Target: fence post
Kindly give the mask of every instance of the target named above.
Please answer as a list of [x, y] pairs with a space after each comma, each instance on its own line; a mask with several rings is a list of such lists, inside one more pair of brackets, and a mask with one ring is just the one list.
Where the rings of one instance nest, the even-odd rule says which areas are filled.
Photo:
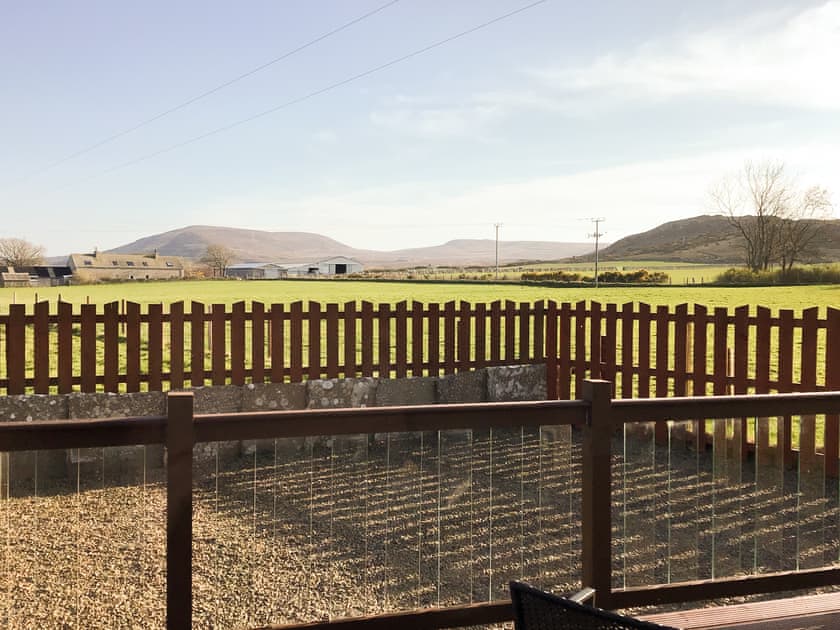
[[586, 423], [583, 429], [582, 458], [583, 471], [582, 502], [582, 586], [594, 588], [596, 592], [596, 604], [603, 609], [611, 606], [612, 570], [611, 545], [611, 443], [613, 431], [610, 408], [612, 383], [602, 380], [587, 380], [582, 384], [583, 399], [590, 403]]
[[194, 443], [193, 422], [193, 392], [169, 392], [167, 400], [168, 417], [166, 436], [167, 458], [167, 541], [166, 552], [167, 574], [167, 630], [187, 630], [191, 628], [192, 599], [192, 452]]

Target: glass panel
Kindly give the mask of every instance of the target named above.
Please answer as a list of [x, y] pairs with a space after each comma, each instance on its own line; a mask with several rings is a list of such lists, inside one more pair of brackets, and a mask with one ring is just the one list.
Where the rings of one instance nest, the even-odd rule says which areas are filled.
[[702, 577], [710, 577], [710, 560], [708, 551], [711, 543], [712, 507], [708, 494], [711, 475], [711, 456], [705, 449], [705, 433], [701, 431], [701, 421], [667, 422], [667, 443], [661, 448], [657, 443], [657, 452], [666, 451], [657, 457], [657, 462], [664, 468], [665, 484], [662, 499], [663, 503], [659, 518], [664, 521], [664, 527], [657, 528], [664, 533], [665, 546], [663, 550], [666, 560], [665, 575], [657, 574], [665, 582], [678, 582], [695, 580]]
[[0, 539], [2, 543], [2, 595], [0, 599], [0, 627], [55, 627], [82, 628], [105, 627], [163, 627], [165, 623], [165, 491], [162, 448], [137, 446], [67, 451], [61, 450], [0, 454]]
[[712, 420], [708, 422], [712, 436], [712, 528], [711, 532], [712, 578], [729, 577], [751, 571], [753, 549], [744, 539], [748, 531], [746, 520], [751, 510], [752, 476], [748, 469], [747, 452], [745, 448], [744, 421], [740, 418]]
[[823, 445], [825, 416], [798, 416], [799, 434], [799, 457], [796, 514], [796, 569], [818, 568], [833, 562], [832, 554], [828, 553], [827, 544], [836, 544], [829, 527], [836, 519], [835, 504], [827, 493], [826, 474], [826, 461]]
[[194, 624], [225, 628], [308, 621], [441, 605], [451, 605], [505, 598], [508, 580], [522, 578], [566, 591], [577, 589], [580, 577], [580, 477], [579, 446], [573, 443], [570, 427], [531, 429], [429, 431], [197, 445], [194, 455]]
[[748, 571], [757, 573], [774, 572], [794, 569], [796, 560], [795, 546], [796, 532], [796, 510], [795, 481], [785, 470], [784, 445], [787, 439], [789, 426], [783, 419], [771, 418], [751, 418], [746, 421], [748, 437], [752, 437], [755, 451], [754, 464], [754, 486], [752, 494], [747, 496], [751, 506], [751, 521], [753, 553], [753, 567], [745, 567]]

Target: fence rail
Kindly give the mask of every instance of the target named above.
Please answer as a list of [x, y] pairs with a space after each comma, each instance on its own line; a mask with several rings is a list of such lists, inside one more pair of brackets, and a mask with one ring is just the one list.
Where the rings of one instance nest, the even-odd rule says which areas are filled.
[[[760, 396], [654, 399], [647, 401], [611, 400], [612, 383], [604, 381], [586, 381], [583, 388], [583, 401], [554, 401], [294, 412], [276, 412], [193, 416], [192, 393], [170, 393], [167, 417], [108, 420], [3, 423], [0, 427], [0, 451], [160, 443], [168, 447], [166, 529], [167, 628], [191, 628], [193, 609], [192, 566], [193, 532], [193, 488], [194, 444], [222, 439], [355, 434], [433, 430], [572, 425], [582, 430], [582, 584], [597, 588], [597, 603], [603, 607], [626, 607], [668, 602], [677, 602], [838, 584], [840, 577], [835, 555], [831, 565], [801, 570], [683, 582], [674, 584], [616, 587], [612, 576], [617, 562], [612, 542], [616, 495], [613, 491], [613, 438], [617, 429], [634, 424], [688, 418], [727, 419], [744, 414], [753, 418], [789, 414], [804, 416], [815, 413], [834, 415], [840, 413], [840, 393], [828, 392]], [[482, 604], [375, 616], [350, 622], [326, 622], [305, 627], [343, 627], [378, 628], [396, 622], [407, 628], [441, 628], [511, 620], [512, 611], [507, 603], [494, 601]], [[826, 458], [838, 459], [838, 451], [826, 452]]]
[[637, 303], [616, 304], [497, 301], [489, 304], [400, 302], [394, 305], [366, 302], [325, 305], [317, 302], [284, 304], [238, 303], [231, 305], [176, 302], [170, 305], [112, 302], [100, 308], [88, 303], [75, 312], [72, 304], [40, 302], [33, 306], [11, 305], [8, 314], [0, 314], [0, 391], [9, 394], [111, 391], [161, 391], [193, 386], [293, 381], [319, 378], [437, 376], [497, 365], [546, 363], [549, 398], [570, 399], [579, 396], [584, 378], [613, 379], [617, 398], [677, 395], [734, 394], [831, 390], [840, 388], [840, 309], [828, 308], [823, 318], [816, 307], [802, 311], [780, 310], [775, 316], [766, 307], [729, 309], [683, 304], [673, 308]]

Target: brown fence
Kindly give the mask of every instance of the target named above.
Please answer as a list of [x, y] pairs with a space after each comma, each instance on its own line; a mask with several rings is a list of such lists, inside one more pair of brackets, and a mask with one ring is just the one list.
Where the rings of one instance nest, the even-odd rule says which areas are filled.
[[584, 378], [605, 378], [615, 381], [615, 395], [621, 398], [708, 394], [816, 391], [840, 388], [840, 310], [829, 308], [822, 318], [816, 306], [800, 313], [783, 309], [775, 315], [766, 307], [729, 309], [683, 304], [673, 308], [636, 303], [618, 304], [497, 301], [489, 304], [452, 303], [441, 304], [353, 302], [323, 305], [317, 302], [266, 305], [258, 302], [207, 306], [199, 302], [147, 305], [114, 302], [102, 306], [59, 303], [55, 312], [48, 302], [10, 306], [8, 314], [0, 315], [0, 391], [10, 394], [82, 391], [157, 391], [192, 386], [292, 381], [316, 378], [435, 376], [503, 364], [546, 363], [549, 398], [570, 399], [579, 395]]

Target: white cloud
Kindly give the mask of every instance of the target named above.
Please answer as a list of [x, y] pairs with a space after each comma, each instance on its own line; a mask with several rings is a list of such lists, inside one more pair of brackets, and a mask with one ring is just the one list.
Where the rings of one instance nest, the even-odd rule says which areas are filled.
[[[424, 105], [416, 102], [411, 105], [401, 105], [371, 112], [370, 119], [373, 124], [401, 134], [427, 138], [472, 137], [481, 132], [489, 124], [502, 118], [505, 111], [495, 103], [470, 103], [463, 105]], [[400, 99], [404, 104], [406, 99]]]
[[626, 55], [613, 52], [599, 57], [584, 66], [547, 68], [532, 72], [545, 86], [558, 91], [565, 99], [578, 99], [582, 96], [598, 96], [614, 102], [641, 99], [663, 100], [681, 96], [709, 95], [760, 103], [828, 110], [840, 109], [840, 83], [833, 78], [840, 58], [840, 0], [833, 0], [820, 6], [795, 13], [789, 11], [759, 14], [743, 21], [680, 37], [649, 42]]

